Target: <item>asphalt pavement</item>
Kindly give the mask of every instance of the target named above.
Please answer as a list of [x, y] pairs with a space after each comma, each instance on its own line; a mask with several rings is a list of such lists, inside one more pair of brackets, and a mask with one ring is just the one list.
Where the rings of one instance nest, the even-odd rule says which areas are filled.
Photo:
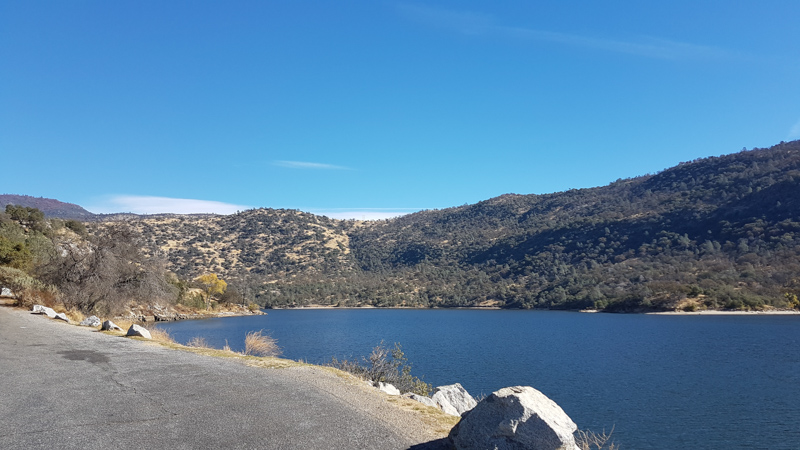
[[275, 369], [251, 367], [231, 358], [215, 358], [167, 348], [148, 342], [109, 335], [7, 307], [0, 307], [0, 449], [111, 448], [175, 448], [198, 449], [229, 448], [269, 449], [373, 449], [440, 448], [442, 444], [434, 433], [411, 413], [399, 410], [384, 395], [347, 382], [323, 369], [306, 367]]

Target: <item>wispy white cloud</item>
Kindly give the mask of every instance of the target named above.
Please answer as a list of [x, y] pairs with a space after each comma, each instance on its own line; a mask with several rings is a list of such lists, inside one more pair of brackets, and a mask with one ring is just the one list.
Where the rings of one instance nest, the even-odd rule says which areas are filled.
[[798, 120], [790, 130], [788, 135], [788, 139], [792, 140], [800, 138], [800, 120]]
[[349, 219], [364, 220], [382, 220], [397, 217], [419, 211], [423, 208], [339, 208], [337, 209], [314, 209], [307, 211], [313, 214], [320, 215], [335, 219], [340, 219], [345, 220]]
[[461, 11], [456, 11], [417, 5], [402, 4], [397, 6], [402, 13], [413, 20], [471, 35], [498, 35], [512, 38], [554, 43], [661, 59], [704, 58], [720, 58], [734, 56], [731, 52], [717, 47], [701, 45], [647, 36], [642, 36], [634, 40], [621, 40], [556, 32], [531, 28], [510, 26], [498, 23], [492, 15]]
[[238, 205], [215, 201], [148, 196], [118, 195], [120, 196], [111, 196], [100, 202], [86, 208], [95, 213], [121, 213], [154, 214], [166, 213], [185, 214], [207, 213], [222, 214], [230, 214], [251, 208], [248, 206]]
[[329, 164], [312, 162], [294, 161], [279, 160], [272, 163], [277, 166], [282, 167], [297, 169], [336, 170], [353, 170], [347, 167]]

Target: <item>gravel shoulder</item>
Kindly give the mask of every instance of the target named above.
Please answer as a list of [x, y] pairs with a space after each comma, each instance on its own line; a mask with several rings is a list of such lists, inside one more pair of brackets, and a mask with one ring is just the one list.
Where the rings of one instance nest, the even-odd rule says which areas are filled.
[[410, 400], [385, 395], [346, 374], [322, 367], [303, 365], [280, 368], [257, 367], [258, 361], [233, 358], [217, 358], [166, 348], [156, 343], [109, 335], [7, 307], [0, 308], [0, 448], [102, 448], [128, 446], [143, 448], [296, 448], [309, 449], [352, 448], [397, 449], [406, 448], [425, 449], [444, 448], [443, 440], [453, 423], [441, 413]]

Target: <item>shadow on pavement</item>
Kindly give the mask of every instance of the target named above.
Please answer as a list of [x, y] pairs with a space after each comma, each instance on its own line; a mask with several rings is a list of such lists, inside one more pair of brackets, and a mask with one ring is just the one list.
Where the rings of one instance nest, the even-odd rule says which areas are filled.
[[416, 445], [410, 447], [409, 450], [451, 450], [455, 448], [448, 438], [439, 439]]

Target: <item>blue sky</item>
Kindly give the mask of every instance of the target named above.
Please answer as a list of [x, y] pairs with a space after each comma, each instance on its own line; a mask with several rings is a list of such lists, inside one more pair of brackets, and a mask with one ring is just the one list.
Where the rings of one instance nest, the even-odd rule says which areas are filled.
[[457, 206], [508, 193], [543, 193], [604, 185], [615, 180], [655, 172], [684, 161], [800, 139], [800, 1], [513, 1], [493, 2], [291, 1], [216, 2], [202, 1], [0, 1], [0, 152], [3, 168], [0, 192], [49, 197], [81, 205], [94, 212], [229, 212], [252, 207], [293, 208], [337, 217], [378, 218], [419, 210]]

